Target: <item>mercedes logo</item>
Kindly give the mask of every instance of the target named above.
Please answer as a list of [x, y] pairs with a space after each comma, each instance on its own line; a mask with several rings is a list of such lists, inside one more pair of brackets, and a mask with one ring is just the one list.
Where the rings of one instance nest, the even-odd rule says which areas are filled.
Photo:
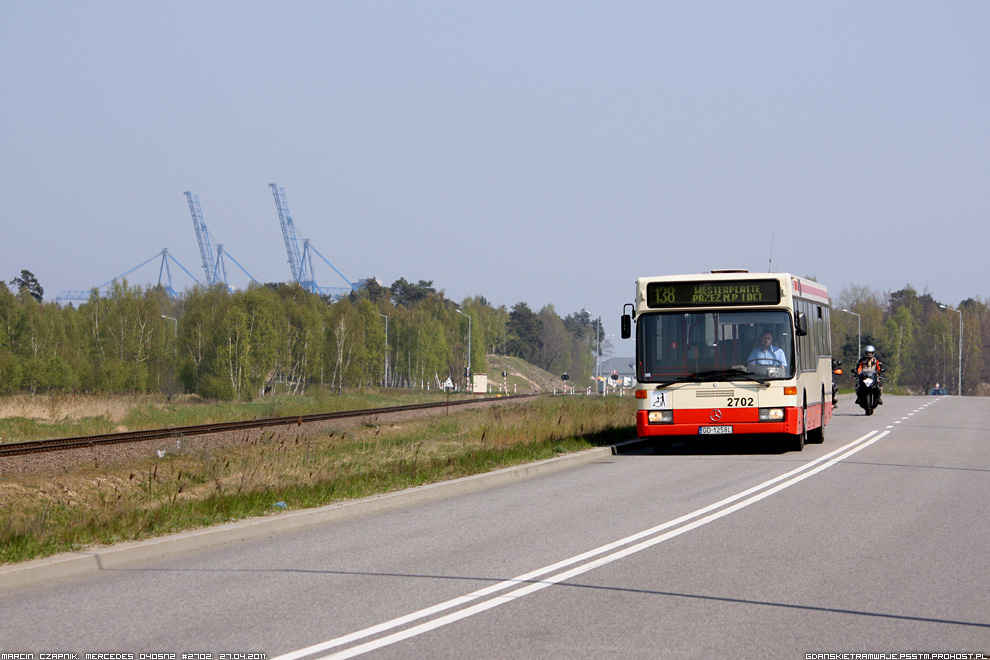
[[722, 414], [721, 410], [717, 409], [713, 409], [710, 413], [710, 417], [711, 421], [716, 422], [720, 421], [722, 418]]

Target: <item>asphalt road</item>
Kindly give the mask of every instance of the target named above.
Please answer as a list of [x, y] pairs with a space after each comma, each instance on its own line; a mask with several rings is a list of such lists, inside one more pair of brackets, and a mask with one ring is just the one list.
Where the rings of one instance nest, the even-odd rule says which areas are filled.
[[600, 454], [567, 468], [270, 535], [150, 559], [121, 561], [76, 575], [16, 587], [0, 573], [0, 654], [33, 653], [36, 660], [46, 653], [131, 654], [138, 660], [251, 660], [306, 660], [329, 657], [408, 658], [807, 658], [809, 654], [990, 653], [990, 515], [990, 398], [890, 397], [870, 418], [844, 398], [822, 444], [787, 453], [770, 443], [743, 438], [683, 444], [665, 453]]

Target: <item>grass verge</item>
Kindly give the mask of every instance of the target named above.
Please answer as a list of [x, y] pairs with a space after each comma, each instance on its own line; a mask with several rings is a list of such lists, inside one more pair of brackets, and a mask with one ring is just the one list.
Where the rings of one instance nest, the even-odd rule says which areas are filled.
[[[251, 419], [266, 418], [444, 401], [447, 395], [439, 391], [380, 389], [359, 390], [342, 396], [312, 387], [312, 394], [264, 398], [249, 402], [207, 402], [193, 395], [172, 399], [159, 395], [126, 396], [108, 395], [85, 395], [17, 396], [0, 399], [0, 439], [4, 442], [18, 442], [159, 428], [166, 428]], [[454, 394], [451, 399], [464, 398], [464, 394]]]
[[552, 397], [471, 411], [462, 411], [379, 426], [357, 423], [339, 431], [307, 434], [297, 430], [269, 432], [249, 444], [198, 450], [193, 438], [182, 443], [183, 449], [160, 458], [156, 455], [128, 464], [96, 467], [82, 465], [54, 476], [25, 474], [8, 477], [0, 486], [0, 563], [11, 563], [99, 545], [142, 539], [286, 510], [310, 508], [550, 458], [560, 454], [614, 443], [634, 437], [634, 398]]

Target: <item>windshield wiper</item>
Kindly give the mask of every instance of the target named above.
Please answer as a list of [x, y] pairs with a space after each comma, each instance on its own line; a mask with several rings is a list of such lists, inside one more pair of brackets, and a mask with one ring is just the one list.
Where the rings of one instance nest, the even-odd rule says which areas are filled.
[[694, 374], [687, 374], [685, 375], [664, 377], [660, 379], [653, 379], [645, 381], [644, 382], [661, 385], [664, 384], [668, 384], [684, 382], [689, 382], [697, 379]]
[[725, 369], [723, 370], [715, 370], [700, 372], [694, 376], [696, 379], [706, 381], [732, 380], [735, 379], [744, 379], [768, 385], [768, 379], [748, 372], [737, 369]]

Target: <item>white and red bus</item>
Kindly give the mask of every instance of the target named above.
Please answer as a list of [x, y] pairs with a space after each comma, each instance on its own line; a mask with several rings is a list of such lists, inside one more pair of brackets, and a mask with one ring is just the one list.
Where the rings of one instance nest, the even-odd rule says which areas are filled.
[[635, 304], [626, 304], [621, 322], [623, 339], [630, 337], [635, 320], [637, 384], [637, 433], [640, 438], [675, 436], [766, 434], [786, 434], [791, 448], [801, 450], [806, 442], [824, 442], [824, 430], [832, 415], [832, 375], [828, 294], [824, 285], [785, 273], [750, 273], [746, 271], [714, 271], [709, 274], [644, 277], [637, 279]]

